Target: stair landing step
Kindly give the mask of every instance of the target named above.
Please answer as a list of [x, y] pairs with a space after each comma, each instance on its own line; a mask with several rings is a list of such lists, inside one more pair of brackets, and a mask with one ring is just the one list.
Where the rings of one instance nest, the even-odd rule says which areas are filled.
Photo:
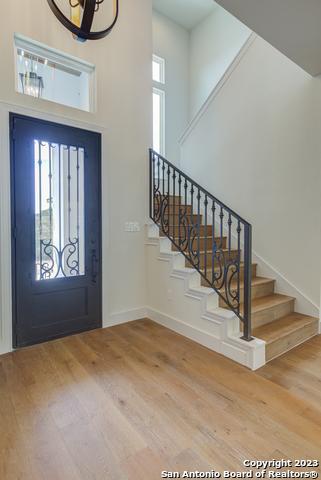
[[253, 330], [253, 335], [257, 338], [264, 340], [266, 343], [266, 361], [269, 361], [283, 354], [314, 336], [318, 334], [319, 322], [318, 318], [313, 317], [298, 313], [292, 313], [274, 322], [264, 325]]
[[318, 319], [317, 318], [295, 312], [287, 316], [280, 319], [276, 322], [271, 323], [257, 328], [253, 330], [253, 335], [265, 341], [269, 344], [281, 338], [285, 337], [291, 333], [307, 325], [318, 323]]

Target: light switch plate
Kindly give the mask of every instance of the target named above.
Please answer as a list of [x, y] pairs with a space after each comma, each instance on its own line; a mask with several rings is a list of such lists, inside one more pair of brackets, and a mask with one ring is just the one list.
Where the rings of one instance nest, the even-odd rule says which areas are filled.
[[130, 233], [136, 232], [140, 232], [140, 226], [139, 222], [126, 222], [125, 225], [125, 231], [128, 232], [132, 232]]

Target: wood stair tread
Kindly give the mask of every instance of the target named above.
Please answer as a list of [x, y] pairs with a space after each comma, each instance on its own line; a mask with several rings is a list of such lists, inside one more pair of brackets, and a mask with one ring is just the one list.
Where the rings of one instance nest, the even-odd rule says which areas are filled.
[[[168, 226], [172, 228], [174, 227], [177, 228], [181, 227], [183, 229], [186, 227], [182, 224], [169, 224]], [[192, 226], [196, 228], [199, 226], [196, 224], [189, 224], [187, 225], [188, 227]], [[198, 217], [198, 214], [196, 213], [193, 214], [194, 217]], [[205, 227], [205, 224], [200, 224], [201, 227]], [[208, 224], [209, 225], [206, 225], [208, 228], [212, 226]], [[173, 217], [173, 215], [171, 213], [169, 216]], [[210, 238], [210, 236], [207, 236], [207, 238]], [[202, 217], [202, 214], [199, 216]]]
[[[209, 240], [212, 240], [212, 235], [202, 236], [202, 234], [200, 237], [196, 237], [201, 239], [199, 240], [202, 240], [206, 238]], [[213, 240], [217, 240], [222, 238], [222, 239], [226, 238], [224, 239], [228, 238], [225, 236], [221, 237], [217, 236], [213, 238], [215, 239]]]
[[269, 295], [264, 297], [258, 298], [252, 300], [252, 313], [256, 313], [266, 309], [275, 307], [275, 306], [295, 300], [295, 299], [296, 298], [285, 295], [274, 293], [276, 294]]
[[[242, 262], [241, 261], [240, 266], [241, 269], [244, 268], [244, 262]], [[213, 270], [211, 268], [207, 268], [206, 271], [208, 273], [209, 273]], [[257, 263], [252, 263], [252, 268], [253, 266], [256, 267], [257, 265]], [[219, 269], [219, 267], [215, 268], [214, 267], [214, 271], [218, 271]], [[203, 268], [200, 270], [204, 273], [205, 273], [205, 269]], [[253, 275], [252, 280], [255, 278], [257, 277], [254, 277]], [[191, 267], [187, 267], [189, 268], [193, 268], [192, 265]]]
[[282, 318], [277, 321], [258, 327], [253, 330], [253, 336], [254, 336], [263, 340], [268, 344], [285, 337], [298, 330], [306, 326], [314, 323], [318, 323], [318, 318], [298, 313], [293, 313]]
[[[251, 285], [253, 287], [261, 285], [265, 285], [273, 282], [274, 284], [275, 282], [275, 280], [273, 279], [261, 277], [257, 276], [252, 278]], [[236, 288], [237, 284], [237, 281], [233, 281], [232, 283], [231, 281], [231, 288]], [[244, 285], [243, 281], [240, 281], [240, 289], [244, 289]], [[224, 287], [221, 290], [225, 291], [225, 287]], [[261, 297], [264, 298], [266, 297]]]
[[[206, 253], [208, 254], [213, 252], [210, 250], [200, 250], [200, 252], [199, 253], [203, 255]], [[224, 248], [221, 250], [225, 253], [228, 253], [229, 251], [229, 249], [228, 248]], [[231, 249], [230, 252], [236, 252], [239, 250], [235, 249]]]
[[172, 202], [168, 203], [168, 206], [171, 207], [175, 207], [177, 209], [179, 207], [183, 208], [186, 207], [191, 208], [192, 206], [191, 204], [179, 203], [181, 204], [177, 203], [170, 203]]
[[[275, 283], [275, 281], [274, 279], [257, 276], [256, 277], [252, 277], [251, 284], [253, 286], [257, 286], [272, 283], [272, 282]], [[231, 284], [232, 288], [237, 285], [237, 281], [232, 281]], [[241, 288], [245, 287], [244, 286], [243, 280], [242, 282], [241, 280], [240, 287]]]

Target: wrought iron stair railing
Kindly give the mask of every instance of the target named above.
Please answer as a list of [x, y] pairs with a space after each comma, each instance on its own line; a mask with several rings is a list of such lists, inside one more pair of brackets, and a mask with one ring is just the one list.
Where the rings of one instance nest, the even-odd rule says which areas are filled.
[[252, 340], [251, 331], [251, 287], [252, 265], [252, 226], [231, 209], [198, 184], [187, 175], [152, 149], [150, 149], [150, 217], [159, 227], [162, 233], [170, 239], [176, 249], [184, 255], [188, 264], [192, 265], [223, 300], [225, 305], [237, 315], [243, 324], [243, 339], [247, 341]]

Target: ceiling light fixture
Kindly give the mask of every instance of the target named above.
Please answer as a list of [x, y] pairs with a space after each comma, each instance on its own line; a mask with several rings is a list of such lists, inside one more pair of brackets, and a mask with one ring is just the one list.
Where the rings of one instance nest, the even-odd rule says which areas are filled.
[[119, 0], [112, 0], [114, 8], [112, 23], [105, 29], [100, 31], [91, 31], [95, 14], [99, 11], [101, 4], [103, 4], [105, 0], [63, 0], [68, 2], [71, 9], [70, 19], [66, 17], [57, 5], [56, 0], [47, 0], [48, 3], [52, 11], [56, 17], [79, 41], [96, 40], [106, 37], [111, 31], [117, 22], [119, 11]]
[[37, 98], [41, 98], [44, 85], [43, 78], [40, 76], [34, 71], [30, 71], [25, 73], [20, 73], [20, 78], [22, 86], [22, 90], [24, 94], [32, 96]]

